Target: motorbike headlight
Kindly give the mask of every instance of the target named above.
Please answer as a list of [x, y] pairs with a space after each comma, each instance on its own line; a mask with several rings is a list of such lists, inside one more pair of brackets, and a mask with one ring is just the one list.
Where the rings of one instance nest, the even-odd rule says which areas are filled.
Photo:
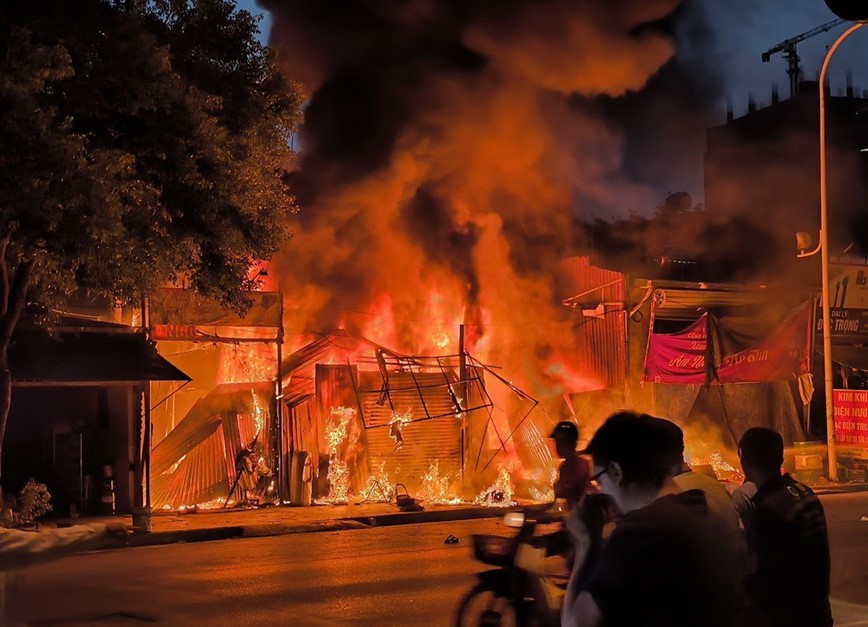
[[503, 521], [506, 526], [516, 528], [520, 528], [524, 525], [525, 519], [525, 514], [522, 512], [507, 512], [504, 517]]

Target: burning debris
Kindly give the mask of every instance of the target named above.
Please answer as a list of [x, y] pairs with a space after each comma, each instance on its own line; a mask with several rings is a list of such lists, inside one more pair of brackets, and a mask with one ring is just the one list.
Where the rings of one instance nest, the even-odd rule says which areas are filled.
[[457, 505], [463, 502], [460, 496], [454, 496], [457, 491], [455, 488], [456, 478], [451, 477], [447, 474], [441, 474], [438, 460], [434, 460], [429, 467], [421, 479], [421, 487], [419, 493], [421, 498], [428, 503], [442, 505]]
[[393, 412], [389, 430], [389, 435], [395, 442], [395, 447], [394, 451], [398, 451], [403, 447], [404, 441], [402, 434], [402, 428], [412, 420], [412, 409], [407, 409], [403, 414], [397, 411]]
[[349, 502], [350, 480], [350, 470], [348, 465], [341, 454], [347, 439], [350, 423], [356, 413], [354, 409], [338, 406], [331, 409], [329, 421], [326, 426], [325, 433], [327, 449], [329, 456], [327, 477], [329, 484], [329, 494], [323, 501], [332, 504], [344, 504]]
[[361, 493], [362, 497], [362, 503], [371, 502], [391, 502], [395, 495], [395, 490], [385, 469], [385, 461], [380, 464], [379, 468], [368, 477], [367, 483]]
[[509, 507], [515, 504], [513, 498], [514, 490], [510, 473], [510, 467], [500, 465], [497, 478], [492, 486], [480, 493], [473, 502], [476, 504], [491, 507]]
[[[543, 503], [553, 502], [555, 498], [554, 486], [558, 477], [558, 472], [557, 468], [552, 468], [549, 474], [547, 487], [543, 488], [540, 488], [533, 484], [529, 489], [530, 496], [534, 500]], [[535, 478], [537, 480], [542, 479], [535, 476], [531, 478], [532, 482]]]

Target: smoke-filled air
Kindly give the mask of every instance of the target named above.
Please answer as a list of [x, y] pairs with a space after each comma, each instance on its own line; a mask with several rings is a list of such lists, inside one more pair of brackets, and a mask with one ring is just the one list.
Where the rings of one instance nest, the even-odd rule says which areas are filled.
[[309, 98], [296, 146], [300, 155], [291, 177], [300, 207], [294, 236], [276, 265], [286, 295], [289, 332], [328, 331], [338, 325], [396, 350], [421, 354], [455, 353], [459, 323], [467, 324], [467, 349], [486, 362], [507, 366], [516, 383], [544, 395], [603, 387], [573, 371], [562, 346], [570, 347], [570, 328], [556, 292], [557, 266], [574, 242], [575, 216], [583, 214], [579, 198], [593, 198], [598, 205], [653, 206], [660, 193], [621, 179], [622, 138], [618, 130], [574, 102], [599, 95], [619, 96], [640, 89], [674, 54], [674, 44], [658, 25], [677, 8], [677, 0], [609, 0], [600, 3], [559, 0], [364, 1], [352, 2], [272, 0], [265, 4], [275, 18], [271, 40], [288, 75], [303, 84]]

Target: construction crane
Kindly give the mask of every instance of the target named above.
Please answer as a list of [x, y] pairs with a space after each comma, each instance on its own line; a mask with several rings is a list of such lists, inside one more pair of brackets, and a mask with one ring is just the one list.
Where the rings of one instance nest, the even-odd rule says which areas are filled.
[[787, 70], [790, 83], [790, 97], [797, 96], [799, 89], [799, 80], [801, 75], [800, 58], [797, 53], [796, 44], [814, 36], [824, 33], [845, 22], [845, 19], [837, 19], [821, 25], [811, 30], [798, 35], [781, 42], [762, 54], [762, 62], [769, 62], [772, 55], [781, 52], [788, 65]]

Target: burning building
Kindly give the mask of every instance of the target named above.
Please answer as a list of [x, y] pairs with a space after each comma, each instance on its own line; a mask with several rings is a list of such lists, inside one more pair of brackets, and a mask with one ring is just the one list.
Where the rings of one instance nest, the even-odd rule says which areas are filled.
[[[468, 353], [436, 356], [406, 356], [340, 330], [316, 336], [281, 361], [279, 390], [270, 380], [218, 384], [197, 400], [153, 448], [151, 496], [153, 505], [169, 509], [277, 502], [307, 504], [304, 491], [320, 502], [339, 503], [392, 499], [397, 483], [431, 503], [456, 503], [478, 498], [510, 503], [513, 492], [511, 473], [520, 479], [524, 495], [532, 489], [544, 492], [550, 479], [551, 456], [542, 439], [551, 422], [534, 400]], [[496, 408], [492, 387], [512, 395], [512, 408], [522, 411], [507, 432], [492, 418]], [[299, 483], [293, 473], [300, 457], [308, 466], [308, 487]], [[548, 469], [541, 477], [518, 473], [517, 466]], [[258, 461], [259, 467], [244, 467], [248, 456]]]
[[685, 428], [686, 454], [696, 464], [714, 466], [718, 473], [728, 477], [739, 467], [735, 448], [742, 433], [752, 425], [777, 429], [789, 443], [805, 440], [810, 431], [811, 373], [815, 302], [812, 292], [756, 285], [690, 282], [661, 279], [642, 279], [597, 268], [585, 257], [566, 260], [562, 266], [570, 287], [578, 293], [563, 302], [574, 310], [576, 348], [585, 370], [595, 371], [611, 383], [603, 390], [569, 396], [570, 411], [591, 425], [601, 423], [607, 414], [625, 406], [671, 419]]

